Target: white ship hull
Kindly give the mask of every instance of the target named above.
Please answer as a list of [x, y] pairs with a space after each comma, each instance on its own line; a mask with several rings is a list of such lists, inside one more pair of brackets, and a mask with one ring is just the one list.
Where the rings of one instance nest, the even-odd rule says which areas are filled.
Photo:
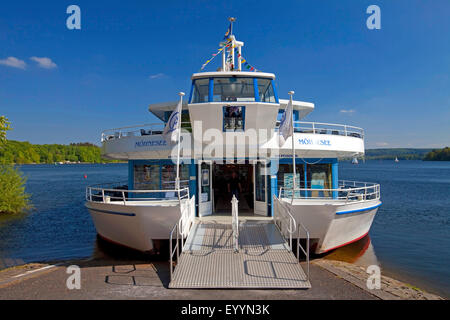
[[331, 202], [308, 200], [310, 201], [295, 200], [293, 205], [288, 202], [292, 209], [292, 215], [297, 221], [301, 221], [308, 230], [310, 234], [310, 238], [316, 240], [316, 244], [314, 250], [316, 254], [324, 253], [359, 240], [366, 236], [369, 231], [378, 208], [381, 204], [380, 200], [367, 201], [358, 203], [344, 204], [339, 204]]
[[[178, 201], [169, 200], [155, 202], [145, 201], [127, 201], [125, 205], [122, 201], [109, 202], [109, 203], [89, 201], [85, 204], [93, 220], [96, 230], [100, 237], [110, 242], [143, 252], [152, 252], [154, 249], [154, 240], [167, 240], [173, 227], [180, 218], [180, 210]], [[186, 206], [183, 210], [187, 210], [190, 206]], [[195, 201], [192, 197], [191, 201]]]
[[[121, 201], [107, 203], [99, 202], [87, 202], [87, 207], [91, 215], [98, 233], [101, 237], [111, 242], [144, 252], [151, 252], [154, 248], [154, 240], [168, 240], [171, 230], [180, 218], [180, 212], [178, 201], [169, 201], [147, 202], [127, 201], [125, 206]], [[284, 200], [292, 209], [292, 214], [297, 221], [301, 221], [310, 233], [310, 238], [316, 240], [313, 250], [317, 254], [324, 253], [359, 240], [367, 235], [369, 231], [378, 208], [382, 203], [378, 200], [369, 202], [346, 204], [325, 203], [324, 201], [307, 201], [295, 200], [292, 206], [289, 200]], [[190, 207], [194, 209], [194, 198], [192, 198]]]

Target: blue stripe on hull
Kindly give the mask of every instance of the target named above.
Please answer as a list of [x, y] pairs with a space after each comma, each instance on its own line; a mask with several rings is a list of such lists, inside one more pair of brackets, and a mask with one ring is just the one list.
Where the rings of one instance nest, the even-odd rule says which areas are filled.
[[111, 211], [104, 210], [91, 208], [87, 208], [90, 210], [91, 210], [103, 213], [111, 214], [116, 215], [131, 216], [135, 216], [135, 214], [133, 213], [126, 213]]
[[358, 209], [346, 211], [336, 212], [337, 215], [349, 214], [352, 213], [368, 211], [375, 209], [381, 206], [382, 203], [380, 203], [376, 205], [371, 207]]

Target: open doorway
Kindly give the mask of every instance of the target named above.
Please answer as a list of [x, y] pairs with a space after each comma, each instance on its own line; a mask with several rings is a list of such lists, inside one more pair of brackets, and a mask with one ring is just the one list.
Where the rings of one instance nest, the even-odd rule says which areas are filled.
[[253, 164], [213, 164], [214, 208], [213, 212], [220, 215], [227, 214], [231, 214], [231, 203], [232, 195], [235, 193], [239, 201], [238, 206], [240, 215], [254, 215], [254, 207]]

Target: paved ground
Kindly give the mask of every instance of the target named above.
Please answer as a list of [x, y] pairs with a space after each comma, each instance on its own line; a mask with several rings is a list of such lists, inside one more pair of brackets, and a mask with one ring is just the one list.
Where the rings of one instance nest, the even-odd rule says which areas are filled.
[[[225, 299], [230, 300], [255, 299], [378, 299], [378, 298], [364, 290], [315, 264], [311, 264], [311, 278], [312, 288], [304, 290], [205, 290], [168, 289], [169, 277], [169, 270], [167, 261], [137, 261], [110, 259], [104, 259], [66, 262], [55, 267], [44, 265], [31, 265], [4, 270], [0, 272], [0, 299]], [[68, 290], [66, 286], [66, 281], [69, 276], [66, 272], [66, 267], [72, 264], [78, 264], [81, 269], [81, 289]]]

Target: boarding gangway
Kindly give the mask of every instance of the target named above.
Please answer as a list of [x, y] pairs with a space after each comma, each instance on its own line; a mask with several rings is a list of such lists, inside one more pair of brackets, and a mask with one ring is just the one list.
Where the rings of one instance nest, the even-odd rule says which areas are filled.
[[[170, 281], [169, 288], [183, 288], [278, 289], [304, 289], [312, 287], [309, 280], [309, 232], [292, 217], [288, 207], [279, 198], [275, 197], [274, 217], [267, 218], [245, 217], [239, 217], [237, 200], [233, 195], [231, 216], [210, 216], [196, 219], [191, 210], [183, 211], [180, 219], [173, 229], [170, 235]], [[305, 254], [307, 270], [306, 274], [299, 263], [300, 255], [300, 250]], [[293, 238], [297, 238], [297, 257], [293, 252]], [[305, 249], [300, 244], [300, 237], [307, 240]]]

